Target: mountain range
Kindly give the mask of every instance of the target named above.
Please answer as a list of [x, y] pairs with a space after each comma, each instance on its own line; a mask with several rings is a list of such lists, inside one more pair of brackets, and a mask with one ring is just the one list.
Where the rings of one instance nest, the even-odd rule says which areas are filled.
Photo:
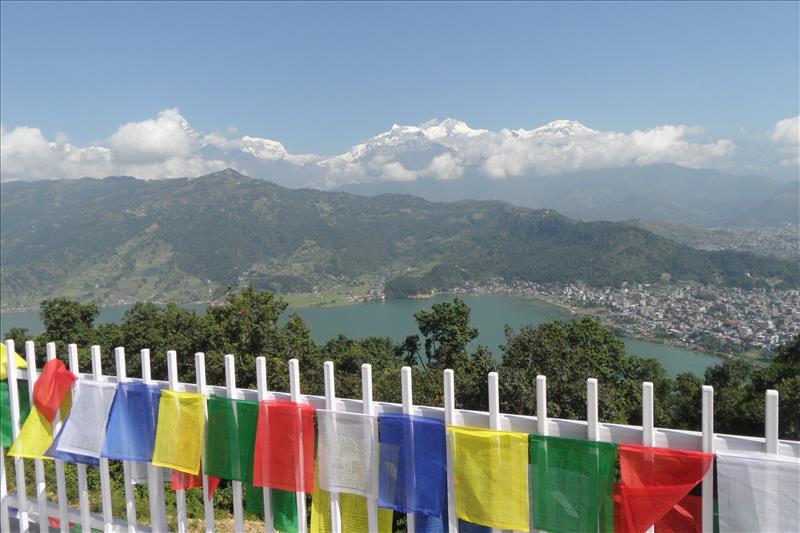
[[[664, 127], [627, 134], [597, 131], [573, 120], [558, 120], [533, 129], [505, 129], [498, 131], [471, 128], [464, 122], [451, 118], [413, 126], [397, 124], [338, 155], [325, 157], [309, 154], [291, 154], [279, 141], [245, 136], [231, 143], [207, 136], [199, 152], [206, 159], [225, 161], [249, 175], [290, 187], [307, 186], [370, 195], [389, 193], [412, 194], [432, 201], [481, 200], [500, 200], [535, 209], [553, 209], [580, 220], [608, 220], [617, 221], [633, 219], [720, 226], [741, 225], [769, 225], [800, 220], [800, 179], [777, 179], [756, 175], [738, 175], [708, 168], [691, 168], [728, 151], [725, 141], [701, 144], [682, 139], [690, 131], [676, 127]], [[191, 130], [190, 134], [200, 140], [201, 135]]]
[[574, 221], [552, 210], [533, 210], [498, 201], [470, 201], [435, 203], [409, 195], [384, 194], [373, 197], [308, 189], [290, 189], [228, 170], [193, 179], [139, 180], [131, 177], [3, 183], [0, 216], [0, 256], [3, 307], [31, 306], [44, 297], [63, 296], [105, 303], [135, 300], [204, 301], [220, 295], [224, 288], [251, 284], [285, 292], [307, 292], [332, 283], [385, 286], [387, 296], [403, 296], [424, 290], [449, 288], [496, 277], [541, 282], [570, 282], [580, 280], [596, 286], [658, 281], [666, 272], [674, 279], [745, 285], [767, 278], [779, 278], [784, 285], [798, 286], [800, 276], [793, 262], [738, 252], [707, 252], [687, 247], [626, 223]]

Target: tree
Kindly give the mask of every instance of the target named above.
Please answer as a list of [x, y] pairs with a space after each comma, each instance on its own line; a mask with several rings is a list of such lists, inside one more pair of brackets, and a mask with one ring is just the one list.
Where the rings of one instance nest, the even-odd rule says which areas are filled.
[[[470, 317], [471, 311], [468, 305], [462, 300], [455, 297], [452, 302], [433, 303], [431, 310], [423, 310], [414, 314], [414, 318], [424, 339], [425, 359], [420, 358], [418, 353], [411, 358], [415, 363], [433, 368], [443, 369], [448, 368], [455, 369], [463, 365], [467, 359], [467, 347], [479, 334], [478, 329], [471, 326]], [[413, 346], [413, 342], [407, 338], [406, 345]]]

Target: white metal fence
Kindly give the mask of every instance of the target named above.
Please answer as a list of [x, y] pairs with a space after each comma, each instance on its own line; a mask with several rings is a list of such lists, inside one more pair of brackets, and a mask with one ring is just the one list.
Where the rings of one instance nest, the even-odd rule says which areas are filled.
[[[766, 390], [765, 433], [763, 438], [714, 434], [712, 387], [702, 386], [702, 432], [654, 428], [653, 407], [654, 392], [652, 383], [642, 383], [643, 427], [603, 423], [598, 418], [598, 383], [596, 379], [587, 379], [587, 412], [585, 421], [548, 418], [546, 410], [546, 377], [538, 376], [536, 381], [537, 417], [500, 413], [498, 373], [488, 374], [489, 412], [455, 409], [453, 370], [443, 372], [444, 407], [413, 406], [411, 369], [405, 366], [401, 372], [402, 404], [374, 402], [372, 395], [372, 373], [370, 364], [361, 365], [362, 395], [361, 400], [336, 398], [333, 362], [324, 364], [325, 397], [301, 394], [299, 363], [293, 358], [289, 363], [290, 393], [267, 391], [266, 360], [260, 356], [256, 362], [257, 391], [235, 387], [235, 363], [233, 355], [225, 355], [226, 386], [211, 386], [206, 383], [204, 353], [195, 354], [196, 384], [179, 382], [176, 351], [167, 351], [168, 382], [152, 380], [150, 371], [150, 351], [141, 350], [142, 378], [127, 378], [124, 348], [115, 348], [116, 376], [103, 375], [100, 346], [91, 346], [91, 373], [79, 369], [77, 345], [71, 343], [68, 347], [68, 368], [81, 379], [112, 383], [129, 380], [157, 383], [170, 390], [252, 400], [285, 399], [313, 404], [316, 408], [368, 414], [403, 413], [440, 419], [451, 425], [577, 438], [624, 444], [641, 444], [666, 448], [709, 452], [722, 451], [764, 451], [771, 454], [800, 457], [800, 442], [778, 440], [778, 392]], [[167, 531], [168, 525], [164, 494], [165, 486], [164, 470], [150, 465], [145, 468], [150, 512], [150, 527], [139, 523], [135, 506], [133, 485], [137, 463], [123, 463], [126, 515], [113, 517], [108, 459], [100, 459], [99, 471], [102, 514], [91, 514], [86, 465], [77, 464], [79, 503], [78, 509], [68, 506], [64, 462], [55, 459], [56, 481], [55, 502], [51, 501], [52, 487], [46, 487], [44, 462], [35, 459], [35, 482], [29, 497], [23, 458], [13, 458], [17, 491], [8, 492], [4, 452], [0, 449], [0, 497], [2, 501], [2, 531], [11, 531], [12, 525], [24, 532], [35, 522], [41, 531], [48, 531], [50, 517], [59, 519], [61, 532], [69, 531], [69, 522], [80, 524], [85, 532], [92, 528], [108, 531]], [[34, 342], [25, 342], [28, 370], [14, 368], [14, 342], [7, 339], [9, 387], [13, 438], [17, 437], [20, 427], [17, 379], [28, 379], [31, 401], [37, 374]], [[713, 476], [710, 470], [702, 484], [703, 532], [713, 532]], [[457, 532], [452, 457], [448, 438], [447, 451], [449, 522], [451, 532]], [[243, 530], [244, 515], [241, 483], [233, 482], [233, 528]], [[177, 491], [174, 513], [178, 531], [187, 531], [185, 491]], [[205, 531], [215, 531], [214, 507], [207, 497], [208, 479], [203, 475]], [[306, 533], [306, 494], [297, 494], [300, 533]], [[269, 490], [264, 490], [264, 529], [273, 532]], [[331, 513], [334, 531], [341, 531], [337, 494], [331, 494]], [[377, 500], [368, 501], [370, 530], [377, 530]], [[56, 344], [48, 343], [45, 350], [48, 361], [56, 357]], [[413, 516], [409, 516], [409, 531], [414, 531]], [[57, 418], [53, 434], [58, 432], [61, 423]]]

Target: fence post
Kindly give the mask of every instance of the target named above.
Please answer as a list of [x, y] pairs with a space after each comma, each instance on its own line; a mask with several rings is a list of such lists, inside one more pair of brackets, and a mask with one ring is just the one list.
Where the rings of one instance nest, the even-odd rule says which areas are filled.
[[[42, 459], [34, 459], [35, 470], [36, 490], [39, 516], [38, 520], [40, 531], [48, 531], [49, 529], [47, 497], [44, 464]], [[35, 346], [33, 341], [26, 341], [25, 346], [26, 358], [28, 369], [28, 387], [30, 406], [34, 405], [33, 397], [34, 387], [38, 376], [35, 352]]]
[[[256, 372], [259, 407], [259, 417], [260, 415], [261, 403], [267, 400], [268, 393], [267, 386], [266, 359], [263, 355], [256, 358]], [[269, 533], [274, 533], [274, 525], [272, 516], [271, 497], [271, 489], [268, 487], [263, 487], [263, 500], [265, 524], [265, 530]], [[300, 518], [298, 513], [298, 519]]]
[[[176, 514], [178, 533], [186, 533], [187, 529], [186, 504], [185, 493], [183, 489], [176, 489]], [[177, 354], [175, 350], [167, 350], [168, 385], [170, 391], [176, 391], [178, 387]]]
[[443, 377], [444, 413], [446, 429], [446, 454], [447, 476], [448, 508], [448, 525], [449, 533], [458, 533], [458, 520], [456, 510], [453, 449], [451, 439], [449, 427], [454, 425], [455, 397], [454, 396], [454, 373], [452, 369], [444, 369]]
[[[702, 387], [702, 420], [703, 452], [710, 453], [715, 453], [714, 436], [714, 391], [712, 386], [706, 385]], [[713, 498], [714, 490], [713, 474], [714, 466], [712, 462], [712, 466], [707, 473], [702, 482], [702, 529], [703, 533], [713, 533], [714, 529], [714, 518], [713, 514], [714, 504]]]
[[[101, 490], [102, 512], [105, 531], [110, 533], [113, 529], [113, 514], [110, 484], [110, 476], [108, 459], [101, 457], [99, 460], [99, 466]], [[96, 382], [102, 382], [101, 350], [98, 344], [91, 346], [91, 360], [93, 379]]]
[[[152, 531], [166, 531], [168, 526], [167, 523], [165, 502], [163, 470], [149, 463], [147, 465], [148, 487], [148, 497], [150, 512]], [[152, 385], [150, 353], [150, 349], [142, 349], [140, 352], [142, 379], [145, 384]]]
[[542, 375], [537, 375], [536, 382], [536, 389], [537, 403], [536, 407], [537, 415], [537, 431], [541, 436], [548, 436], [547, 404], [547, 398], [546, 377]]
[[[301, 391], [299, 369], [299, 363], [297, 359], [289, 359], [289, 366], [290, 392], [292, 401], [298, 403], [302, 402], [301, 395]], [[296, 495], [297, 502], [298, 522], [298, 533], [306, 533], [307, 527], [306, 500], [306, 492], [298, 492]]]
[[[332, 411], [336, 411], [335, 400], [335, 382], [334, 365], [332, 361], [325, 361], [324, 366], [325, 405], [327, 410]], [[341, 533], [341, 516], [339, 496], [339, 492], [330, 492], [331, 533]]]
[[[126, 515], [129, 533], [134, 533], [136, 529], [137, 521], [134, 491], [131, 475], [131, 470], [132, 466], [130, 461], [123, 461], [123, 477], [126, 506]], [[118, 394], [119, 392], [119, 385], [123, 382], [127, 380], [126, 361], [124, 347], [118, 347], [114, 349], [115, 357], [116, 371], [118, 382]]]
[[598, 400], [598, 382], [596, 378], [589, 378], [587, 381], [587, 436], [588, 440], [595, 441], [599, 440], [599, 423]]
[[[243, 526], [242, 489], [242, 485], [241, 481], [232, 481], [233, 504], [234, 526], [234, 531], [243, 531]], [[236, 398], [236, 386], [235, 359], [233, 354], [225, 354], [224, 359], [226, 386], [228, 398], [235, 402]], [[235, 406], [233, 411], [237, 413]], [[238, 417], [237, 419], [237, 427], [238, 425]]]
[[[201, 468], [200, 473], [202, 480], [202, 487], [205, 523], [205, 529], [207, 533], [213, 533], [215, 530], [215, 522], [213, 502], [209, 498], [209, 484], [208, 477], [205, 473], [205, 466], [201, 459]], [[206, 396], [206, 379], [204, 354], [200, 352], [195, 353], [196, 381], [198, 393]], [[203, 402], [204, 420], [207, 421], [207, 406], [205, 400]]]
[[[500, 430], [499, 394], [499, 377], [497, 372], [490, 372], [488, 375], [488, 394], [490, 429], [496, 431]], [[491, 528], [492, 533], [500, 533], [499, 529]]]
[[[654, 446], [654, 416], [653, 393], [653, 384], [650, 382], [643, 382], [642, 387], [642, 411], [643, 415], [642, 424], [642, 445], [651, 447]], [[648, 533], [654, 533], [654, 526], [647, 530]]]
[[[372, 377], [372, 370], [371, 365], [366, 363], [361, 366], [362, 388], [362, 398], [363, 414], [374, 416]], [[378, 514], [377, 499], [373, 497], [367, 498], [368, 524], [370, 533], [378, 532]]]
[[[91, 517], [90, 513], [87, 474], [87, 465], [79, 462], [76, 466], [78, 477], [79, 503], [80, 505], [82, 527], [83, 531], [91, 531]], [[80, 379], [78, 352], [77, 345], [73, 343], [68, 345], [68, 356], [70, 371]]]
[[[66, 490], [65, 468], [63, 460], [55, 459], [55, 464], [59, 518], [60, 532], [65, 533], [69, 532], [69, 511]], [[48, 342], [46, 345], [46, 360], [49, 361], [56, 359], [56, 346], [54, 342]], [[63, 422], [61, 418], [60, 412], [57, 412], [53, 424], [53, 432], [56, 436]]]
[[[9, 392], [12, 428], [12, 436], [15, 441], [19, 434], [21, 428], [20, 419], [20, 402], [18, 393], [17, 378], [17, 373], [14, 341], [10, 339], [5, 341], [7, 354], [7, 380]], [[24, 459], [15, 456], [14, 461], [16, 476], [16, 497], [18, 509], [18, 517], [20, 532], [24, 533], [29, 530], [29, 518], [24, 466]]]
[[[413, 403], [412, 374], [412, 369], [408, 366], [401, 367], [401, 390], [403, 413], [407, 415], [411, 414]], [[406, 513], [407, 529], [407, 533], [416, 533], [414, 513]]]
[[779, 417], [779, 394], [777, 390], [766, 390], [765, 405], [765, 444], [766, 452], [770, 454], [778, 454]]

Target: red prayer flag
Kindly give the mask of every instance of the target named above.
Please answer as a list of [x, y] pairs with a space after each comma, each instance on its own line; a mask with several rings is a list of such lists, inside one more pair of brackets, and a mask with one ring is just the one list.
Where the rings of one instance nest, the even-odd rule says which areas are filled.
[[[172, 490], [189, 490], [198, 488], [202, 488], [202, 475], [198, 474], [196, 475], [174, 470], [172, 470], [172, 475], [171, 482]], [[208, 500], [212, 499], [217, 489], [221, 479], [214, 476], [208, 476], [209, 485], [208, 492]]]
[[[683, 500], [703, 478], [711, 466], [714, 454], [706, 453], [627, 445], [620, 445], [619, 449], [622, 483], [618, 485], [616, 500], [618, 506], [616, 520], [616, 531], [643, 533], [668, 515], [666, 523], [660, 525], [669, 531], [669, 524], [679, 519], [698, 521], [697, 508], [693, 500], [684, 504]], [[683, 504], [677, 509], [673, 509], [679, 504]]]
[[689, 494], [667, 512], [655, 526], [655, 533], [702, 533], [702, 497], [698, 495]]
[[67, 370], [63, 362], [57, 359], [54, 359], [47, 362], [44, 366], [41, 373], [34, 386], [34, 403], [39, 412], [43, 415], [52, 423], [66, 395], [77, 378], [73, 373]]
[[308, 404], [283, 401], [262, 401], [259, 407], [254, 462], [253, 485], [259, 487], [268, 487], [286, 491], [312, 493], [314, 489], [314, 407]]

